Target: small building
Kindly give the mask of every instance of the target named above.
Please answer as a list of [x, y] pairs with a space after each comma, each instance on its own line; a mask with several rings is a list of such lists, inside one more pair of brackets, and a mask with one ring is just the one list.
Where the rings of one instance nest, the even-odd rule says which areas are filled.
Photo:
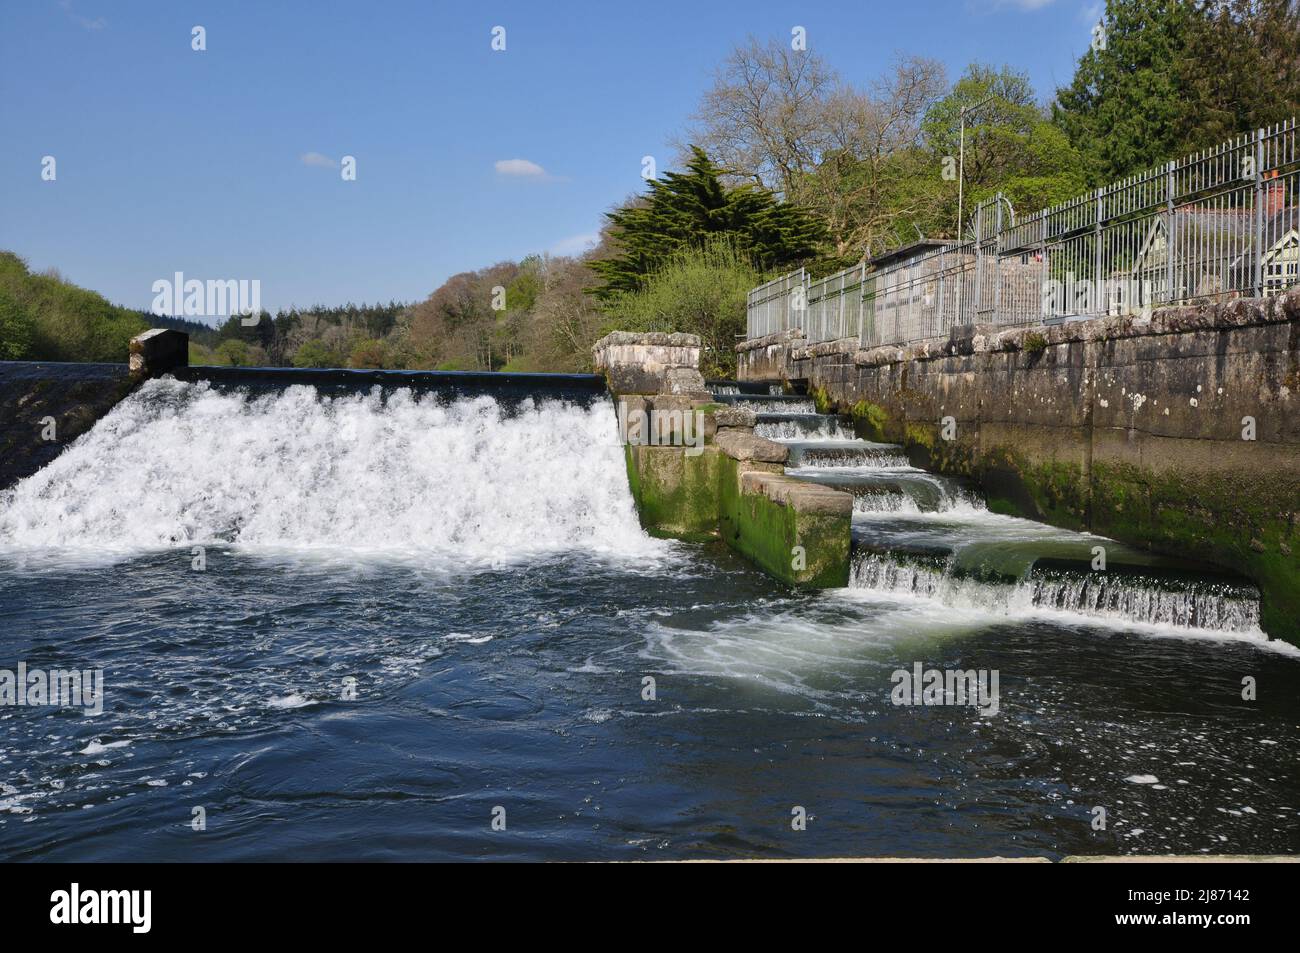
[[[1255, 293], [1255, 275], [1257, 218], [1254, 206], [1212, 207], [1189, 205], [1153, 217], [1129, 270], [1112, 272], [1107, 311], [1112, 314], [1131, 313], [1146, 307], [1213, 297], [1251, 295]], [[1262, 212], [1261, 281], [1265, 294], [1285, 290], [1300, 281], [1300, 206], [1287, 203], [1286, 181], [1273, 179], [1265, 189]]]

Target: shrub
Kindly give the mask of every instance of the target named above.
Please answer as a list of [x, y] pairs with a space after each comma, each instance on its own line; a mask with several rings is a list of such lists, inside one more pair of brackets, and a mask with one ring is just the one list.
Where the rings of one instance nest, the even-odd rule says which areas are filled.
[[607, 305], [607, 330], [683, 332], [698, 334], [702, 341], [701, 369], [705, 376], [733, 376], [736, 368], [734, 346], [738, 336], [744, 333], [748, 290], [760, 283], [760, 276], [746, 256], [727, 239], [716, 239], [699, 248], [684, 248], [670, 256], [666, 265], [647, 280], [644, 290], [621, 295]]
[[20, 303], [10, 292], [0, 286], [0, 360], [22, 360], [27, 358], [31, 352], [35, 336], [33, 324], [30, 317]]

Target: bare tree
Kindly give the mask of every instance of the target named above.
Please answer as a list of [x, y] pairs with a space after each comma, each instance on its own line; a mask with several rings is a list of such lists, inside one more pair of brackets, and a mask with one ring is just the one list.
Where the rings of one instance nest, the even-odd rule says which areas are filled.
[[900, 186], [919, 160], [922, 118], [947, 87], [944, 69], [938, 61], [915, 57], [899, 59], [887, 74], [864, 90], [843, 82], [817, 55], [774, 41], [762, 46], [752, 37], [728, 56], [693, 116], [689, 138], [737, 176], [772, 189], [786, 199], [814, 207], [828, 224], [837, 256], [868, 255], [873, 245], [885, 242], [893, 220], [920, 212], [932, 199], [921, 190], [905, 196]]
[[538, 365], [550, 370], [590, 371], [591, 346], [599, 336], [599, 330], [608, 318], [584, 289], [594, 282], [596, 276], [587, 268], [586, 259], [558, 257], [548, 259], [543, 273], [544, 285], [533, 310], [528, 338], [528, 347]]
[[890, 235], [897, 220], [922, 217], [934, 202], [935, 190], [914, 188], [919, 179], [917, 165], [929, 161], [922, 153], [922, 119], [948, 86], [941, 62], [912, 56], [896, 62], [888, 74], [874, 82], [867, 93], [848, 86], [838, 86], [823, 105], [822, 118], [830, 142], [817, 169], [799, 183], [798, 199], [817, 210], [826, 220], [839, 257], [855, 252], [865, 256]]
[[773, 41], [764, 46], [751, 36], [745, 45], [735, 48], [718, 70], [712, 86], [705, 93], [692, 120], [691, 141], [700, 146], [722, 166], [751, 181], [789, 197], [798, 179], [817, 166], [827, 139], [822, 110], [837, 81], [834, 73], [816, 54]]

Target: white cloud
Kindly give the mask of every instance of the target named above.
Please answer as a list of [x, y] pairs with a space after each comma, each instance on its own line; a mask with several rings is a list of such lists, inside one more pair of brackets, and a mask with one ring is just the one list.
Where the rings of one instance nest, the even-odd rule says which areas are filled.
[[527, 159], [516, 158], [514, 159], [499, 160], [495, 162], [495, 170], [499, 175], [515, 177], [540, 178], [547, 176], [545, 170], [539, 165]]
[[595, 245], [599, 240], [599, 233], [594, 232], [575, 235], [562, 239], [548, 249], [549, 253], [554, 255], [569, 256], [579, 255]]
[[309, 166], [333, 168], [337, 167], [337, 161], [321, 153], [312, 151], [303, 154], [300, 159], [303, 164]]
[[60, 6], [69, 16], [72, 20], [80, 25], [83, 29], [95, 31], [104, 29], [107, 25], [107, 21], [102, 16], [92, 19], [80, 15], [72, 8], [71, 0], [61, 0]]

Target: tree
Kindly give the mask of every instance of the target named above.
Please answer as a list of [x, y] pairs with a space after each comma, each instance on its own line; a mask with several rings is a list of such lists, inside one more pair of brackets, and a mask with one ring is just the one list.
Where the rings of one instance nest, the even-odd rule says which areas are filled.
[[748, 291], [761, 281], [748, 256], [726, 235], [712, 237], [700, 246], [682, 246], [647, 279], [642, 290], [620, 296], [606, 309], [609, 319], [605, 330], [661, 331], [699, 334], [702, 343], [701, 368], [709, 376], [735, 376], [735, 339], [744, 332]]
[[347, 364], [351, 368], [364, 369], [381, 369], [385, 366], [386, 350], [382, 341], [374, 339], [361, 339], [356, 342], [352, 348]]
[[1185, 61], [1189, 29], [1196, 14], [1192, 0], [1110, 0], [1091, 47], [1080, 60], [1070, 86], [1058, 90], [1052, 117], [1082, 157], [1088, 186], [1097, 186], [1156, 165], [1176, 156], [1183, 142], [1183, 103], [1179, 79], [1191, 65]]
[[693, 118], [692, 138], [734, 175], [791, 199], [795, 182], [816, 167], [829, 140], [821, 109], [837, 82], [835, 74], [814, 52], [792, 50], [788, 44], [775, 41], [762, 45], [751, 36], [745, 44], [734, 49], [723, 63]]
[[305, 368], [320, 368], [337, 367], [341, 363], [336, 354], [321, 341], [317, 339], [309, 339], [301, 344], [293, 354], [292, 363], [294, 367]]
[[794, 194], [825, 221], [839, 264], [848, 264], [871, 254], [875, 247], [887, 244], [900, 226], [909, 232], [911, 221], [931, 217], [927, 212], [937, 199], [935, 185], [938, 174], [921, 148], [921, 120], [946, 86], [943, 66], [935, 61], [913, 57], [900, 60], [866, 92], [846, 86], [838, 87], [821, 105], [822, 122], [827, 131], [826, 148], [817, 167], [797, 180]]
[[[961, 149], [961, 110], [989, 100], [967, 116], [965, 127], [963, 216], [968, 216], [978, 202], [1002, 191], [1020, 214], [1035, 211], [1079, 194], [1087, 187], [1083, 160], [1059, 128], [1053, 125], [1036, 100], [1028, 75], [1004, 66], [1000, 68], [972, 63], [951, 91], [928, 110], [922, 128], [932, 159], [932, 169], [937, 170], [947, 156], [955, 162]], [[943, 181], [942, 200], [932, 211], [939, 217], [926, 223], [931, 233], [956, 235], [958, 200], [957, 181]]]
[[576, 258], [557, 258], [549, 260], [543, 276], [543, 286], [524, 328], [524, 347], [531, 358], [534, 369], [571, 372], [586, 372], [591, 370], [591, 346], [601, 335], [608, 317], [601, 309], [598, 301], [585, 290], [595, 277], [587, 262]]
[[266, 352], [258, 345], [252, 345], [239, 338], [231, 338], [222, 341], [213, 352], [213, 359], [218, 365], [239, 366], [264, 366], [266, 362]]
[[1187, 31], [1186, 54], [1180, 58], [1179, 82], [1181, 110], [1176, 126], [1177, 152], [1188, 153], [1227, 140], [1239, 134], [1284, 121], [1300, 113], [1300, 6], [1291, 0], [1201, 0]]
[[669, 172], [660, 180], [651, 180], [644, 201], [607, 213], [616, 254], [590, 265], [605, 282], [593, 291], [602, 301], [641, 289], [647, 276], [660, 269], [674, 253], [685, 248], [702, 246], [708, 238], [723, 237], [762, 270], [788, 268], [816, 254], [825, 239], [824, 226], [801, 206], [779, 202], [771, 190], [749, 183], [728, 189], [722, 181], [723, 172], [699, 147], [691, 146], [691, 158], [685, 173]]
[[10, 252], [0, 252], [0, 293], [9, 299], [7, 324], [9, 330], [0, 332], [9, 342], [5, 350], [16, 352], [21, 339], [25, 356], [34, 360], [126, 362], [129, 339], [148, 327], [140, 312], [112, 305], [100, 295], [67, 282], [54, 271], [32, 275], [23, 259]]

